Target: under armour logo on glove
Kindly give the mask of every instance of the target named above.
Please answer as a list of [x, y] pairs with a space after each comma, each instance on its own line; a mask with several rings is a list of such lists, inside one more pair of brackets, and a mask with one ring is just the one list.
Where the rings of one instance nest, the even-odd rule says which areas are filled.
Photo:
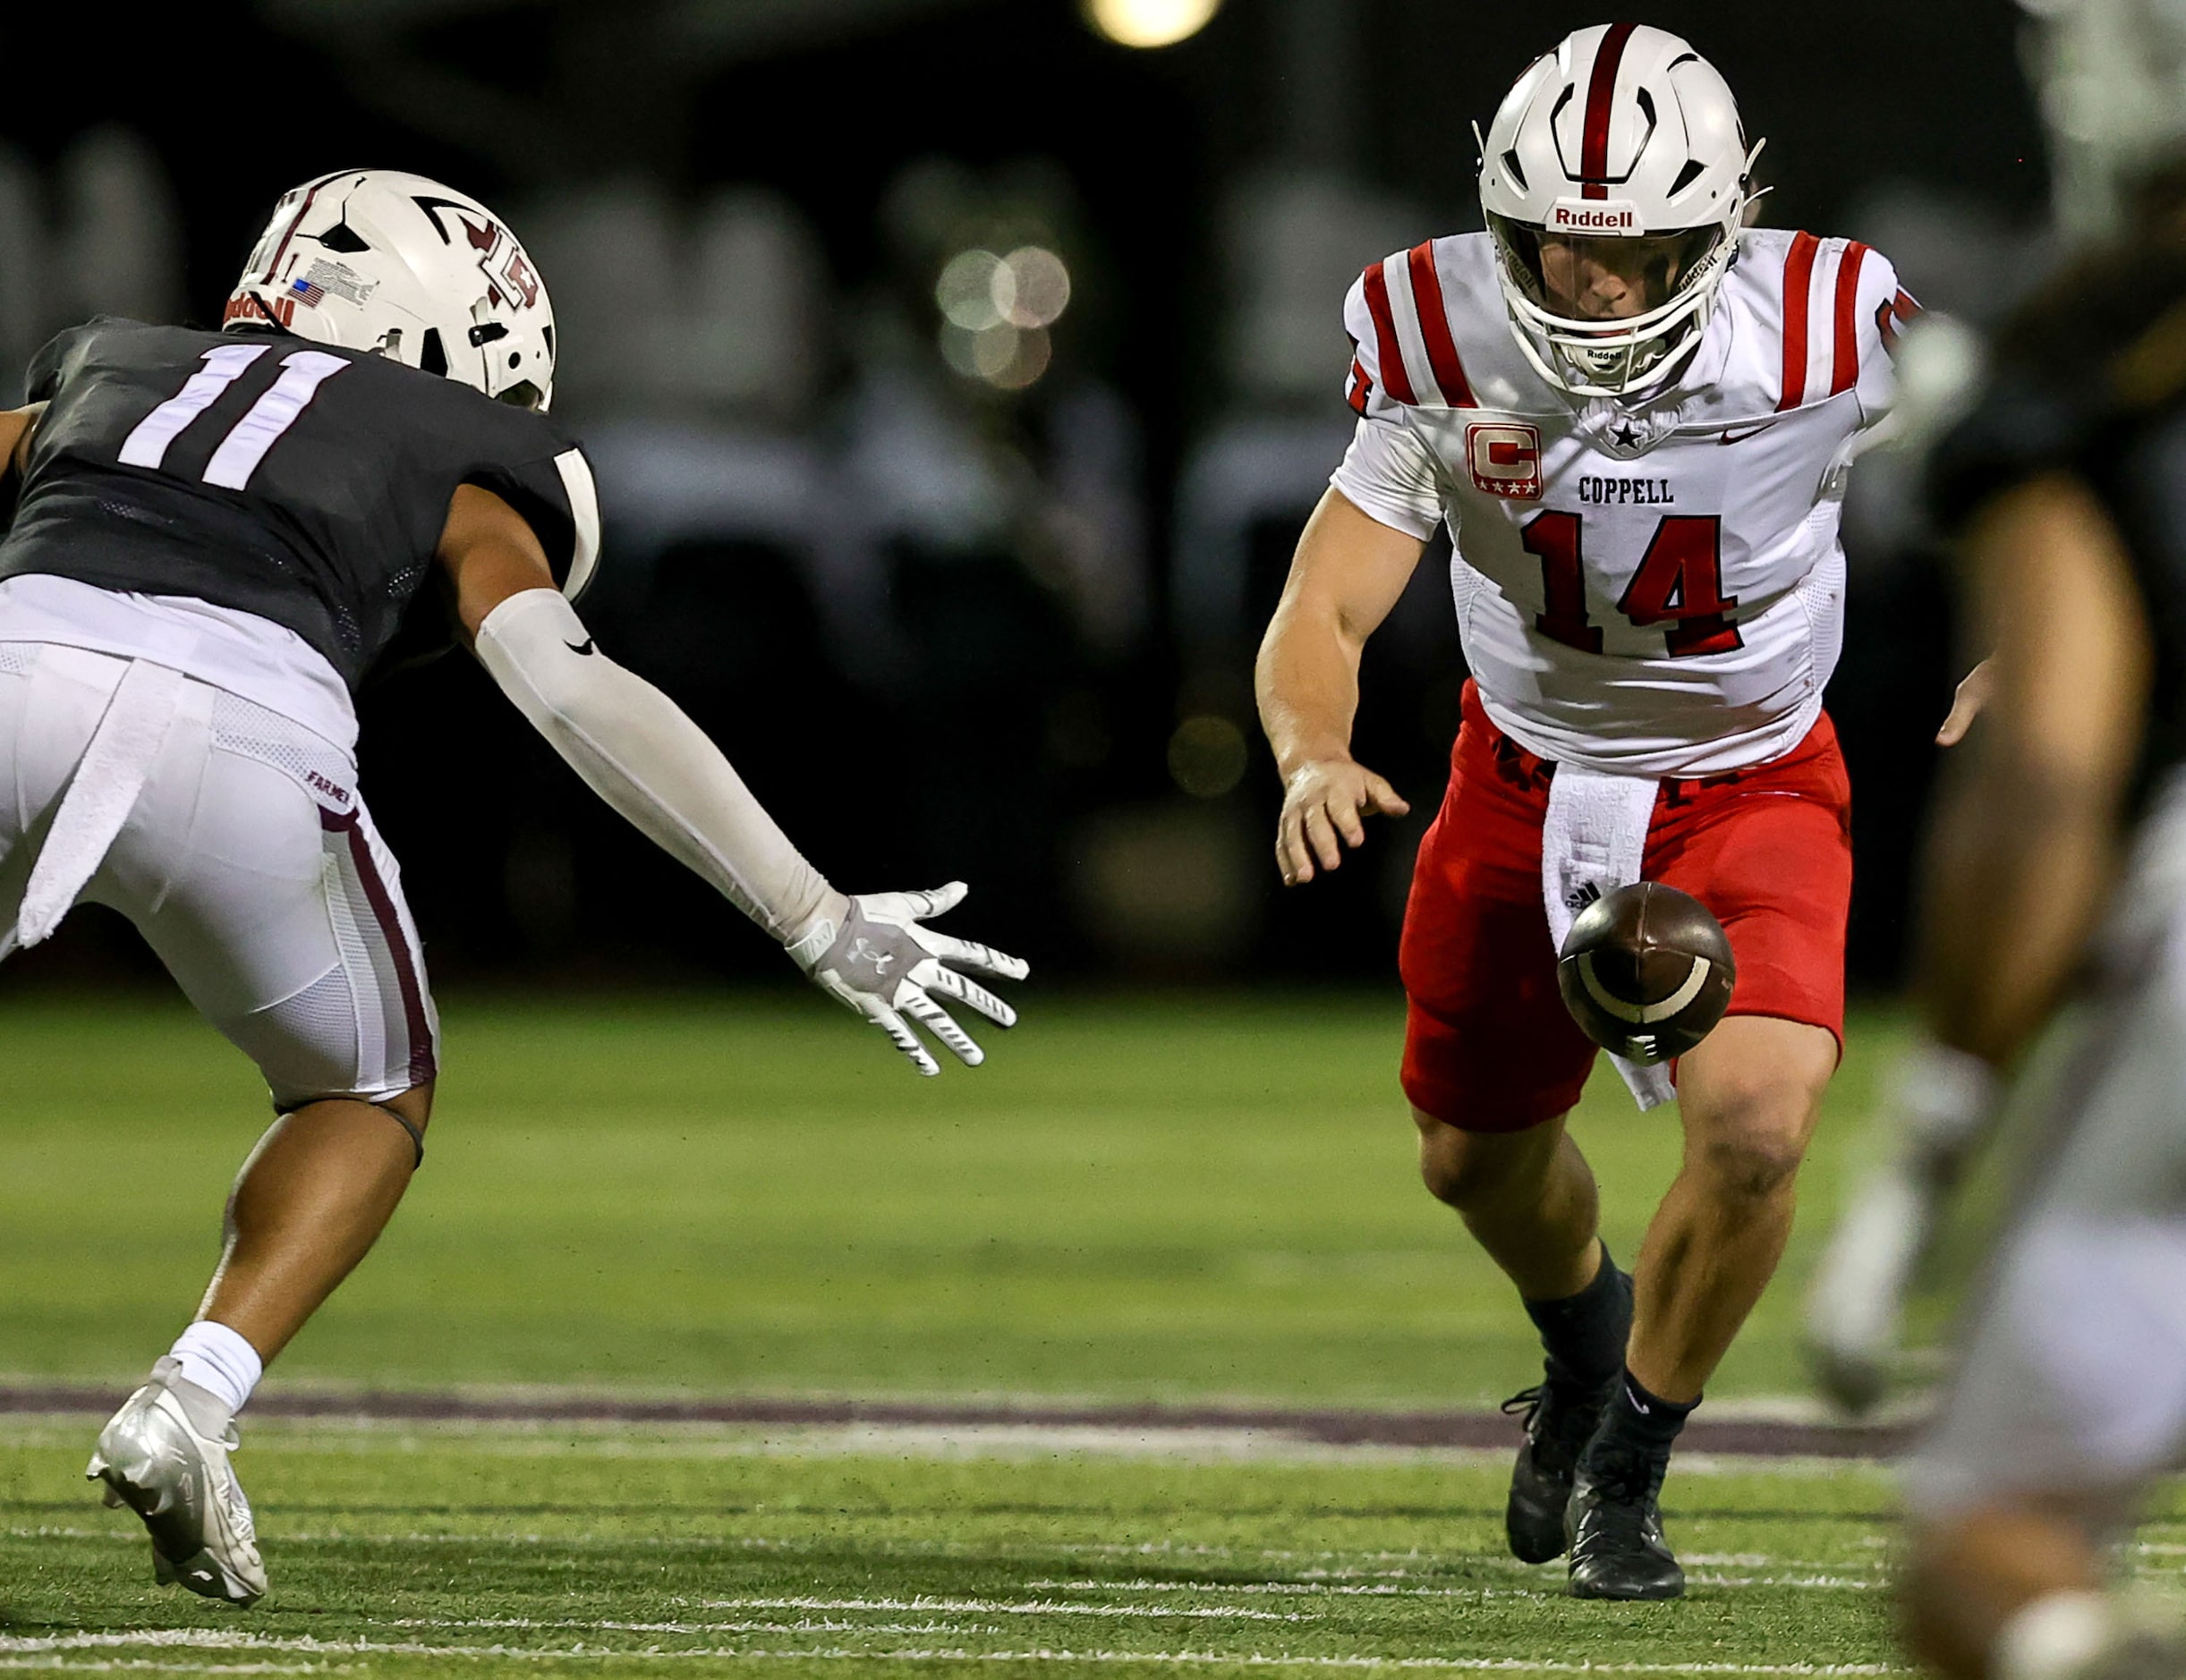
[[933, 891], [863, 895], [848, 899], [837, 921], [827, 912], [813, 920], [788, 946], [792, 956], [826, 993], [882, 1029], [923, 1075], [938, 1075], [939, 1065], [904, 1018], [919, 1022], [969, 1067], [980, 1065], [984, 1054], [933, 997], [937, 995], [958, 1001], [1005, 1028], [1016, 1024], [1016, 1012], [999, 998], [957, 971], [958, 967], [1001, 980], [1023, 980], [1030, 970], [1024, 961], [920, 925], [956, 907], [969, 890], [959, 881]]
[[885, 979], [889, 969], [897, 960], [898, 953], [880, 948], [870, 939], [861, 937], [854, 941], [847, 955], [848, 965], [854, 970], [863, 967], [870, 970], [875, 979]]

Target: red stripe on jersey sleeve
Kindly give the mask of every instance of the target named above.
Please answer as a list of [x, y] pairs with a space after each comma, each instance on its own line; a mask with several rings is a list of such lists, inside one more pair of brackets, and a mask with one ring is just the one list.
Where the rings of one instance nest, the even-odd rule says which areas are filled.
[[1432, 371], [1446, 404], [1454, 407], [1477, 407], [1465, 374], [1449, 326], [1440, 279], [1429, 240], [1412, 249], [1408, 258], [1412, 290]]
[[1842, 256], [1837, 272], [1834, 301], [1834, 333], [1831, 395], [1840, 395], [1854, 386], [1859, 374], [1857, 295], [1860, 269], [1870, 249], [1859, 242], [1850, 242]]
[[1364, 293], [1375, 329], [1379, 369], [1384, 387], [1393, 400], [1409, 405], [1416, 403], [1397, 333], [1382, 264], [1370, 265], [1364, 272]]
[[1637, 25], [1621, 23], [1611, 26], [1599, 47], [1591, 73], [1584, 121], [1580, 175], [1583, 182], [1582, 195], [1589, 199], [1605, 199], [1610, 131], [1615, 85], [1626, 46]]
[[1795, 235], [1786, 263], [1784, 276], [1784, 300], [1782, 387], [1777, 412], [1786, 412], [1799, 406], [1804, 397], [1807, 352], [1808, 318], [1812, 273], [1820, 242], [1802, 231]]
[[1876, 318], [1885, 351], [1894, 358], [1897, 349], [1900, 327], [1910, 324], [1921, 311], [1920, 306], [1904, 289], [1899, 288], [1892, 299], [1885, 299], [1876, 309]]

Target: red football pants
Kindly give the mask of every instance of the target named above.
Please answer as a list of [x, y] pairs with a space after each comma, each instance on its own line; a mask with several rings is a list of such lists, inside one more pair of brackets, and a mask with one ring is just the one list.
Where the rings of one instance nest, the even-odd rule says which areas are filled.
[[[1577, 1103], [1597, 1054], [1562, 1006], [1542, 896], [1542, 833], [1553, 766], [1518, 747], [1491, 723], [1468, 681], [1446, 798], [1418, 853], [1402, 931], [1400, 969], [1409, 1004], [1401, 1082], [1418, 1109], [1465, 1131], [1522, 1131], [1568, 1111]], [[1729, 1014], [1773, 1016], [1824, 1027], [1842, 1041], [1844, 946], [1851, 879], [1849, 776], [1826, 714], [1788, 755], [1746, 770], [1661, 785], [1645, 852], [1642, 874], [1699, 898], [1725, 926], [1738, 970]]]

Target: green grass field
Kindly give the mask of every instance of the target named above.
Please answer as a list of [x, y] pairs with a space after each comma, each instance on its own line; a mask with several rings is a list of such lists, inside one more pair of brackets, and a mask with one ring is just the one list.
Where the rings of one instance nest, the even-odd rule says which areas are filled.
[[[538, 1382], [709, 1392], [1032, 1393], [1124, 1398], [1240, 1397], [1389, 1404], [1488, 1404], [1528, 1381], [1538, 1354], [1505, 1284], [1416, 1182], [1411, 1128], [1394, 1077], [1401, 1001], [1348, 995], [1249, 1001], [1177, 995], [1143, 1003], [1047, 999], [1029, 994], [1026, 1027], [991, 1038], [987, 1066], [918, 1080], [878, 1036], [813, 997], [511, 1005], [456, 997], [445, 1005], [447, 1048], [427, 1166], [382, 1246], [285, 1358], [280, 1379], [405, 1386]], [[268, 1116], [249, 1065], [182, 1008], [50, 1006], [27, 998], [0, 1011], [7, 1076], [0, 1374], [127, 1379], [186, 1322], [215, 1253], [225, 1186]], [[1603, 1184], [1607, 1238], [1627, 1261], [1677, 1158], [1675, 1117], [1639, 1115], [1604, 1065], [1575, 1125]], [[1810, 1207], [1828, 1210], [1896, 1031], [1861, 1021], [1804, 1184]], [[1795, 1292], [1779, 1287], [1718, 1378], [1719, 1396], [1784, 1394], [1801, 1382], [1790, 1337]], [[1803, 1221], [1786, 1269], [1794, 1281], [1826, 1229], [1823, 1216]]]
[[[270, 1379], [347, 1387], [547, 1384], [651, 1393], [1007, 1396], [1427, 1406], [1485, 1405], [1531, 1379], [1538, 1354], [1506, 1288], [1418, 1188], [1393, 1068], [1400, 1012], [1389, 997], [1210, 998], [1182, 995], [1136, 1002], [1027, 997], [1028, 1026], [995, 1042], [988, 1068], [918, 1082], [875, 1037], [816, 1000], [727, 997], [549, 1004], [447, 1000], [448, 1058], [427, 1168], [386, 1243]], [[1217, 1437], [1095, 1449], [1062, 1436], [249, 1422], [244, 1456], [276, 1587], [246, 1614], [153, 1589], [140, 1529], [95, 1504], [79, 1476], [94, 1420], [16, 1418], [0, 1446], [0, 1666], [213, 1673], [549, 1673], [660, 1669], [1238, 1672], [1272, 1666], [1743, 1673], [1887, 1672], [1888, 1481], [1879, 1469], [1724, 1463], [1676, 1473], [1665, 1503], [1695, 1592], [1672, 1607], [1588, 1607], [1561, 1597], [1561, 1570], [1523, 1568], [1500, 1555], [1500, 1457], [1278, 1449]], [[179, 1009], [25, 1001], [0, 1010], [9, 1073], [0, 1374], [121, 1382], [139, 1373], [185, 1319], [213, 1255], [224, 1186], [265, 1117], [248, 1067]], [[1610, 1240], [1626, 1256], [1676, 1158], [1674, 1119], [1640, 1116], [1604, 1073], [1577, 1127], [1603, 1181]], [[1717, 1400], [1794, 1392], [1796, 1286], [1826, 1222], [1803, 1223], [1783, 1279], [1713, 1389]], [[1862, 1020], [1806, 1186], [1813, 1207], [1829, 1209], [1894, 1031]]]

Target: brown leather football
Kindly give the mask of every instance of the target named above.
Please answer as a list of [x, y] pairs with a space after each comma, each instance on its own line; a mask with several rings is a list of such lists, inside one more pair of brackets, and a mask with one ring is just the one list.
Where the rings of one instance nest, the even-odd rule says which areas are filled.
[[1596, 901], [1577, 917], [1560, 952], [1557, 980], [1568, 1010], [1592, 1041], [1637, 1064], [1653, 1064], [1682, 1055], [1699, 1043], [1722, 1018], [1731, 997], [1736, 972], [1728, 938], [1717, 919], [1697, 898], [1659, 883], [1642, 881], [1616, 889]]

